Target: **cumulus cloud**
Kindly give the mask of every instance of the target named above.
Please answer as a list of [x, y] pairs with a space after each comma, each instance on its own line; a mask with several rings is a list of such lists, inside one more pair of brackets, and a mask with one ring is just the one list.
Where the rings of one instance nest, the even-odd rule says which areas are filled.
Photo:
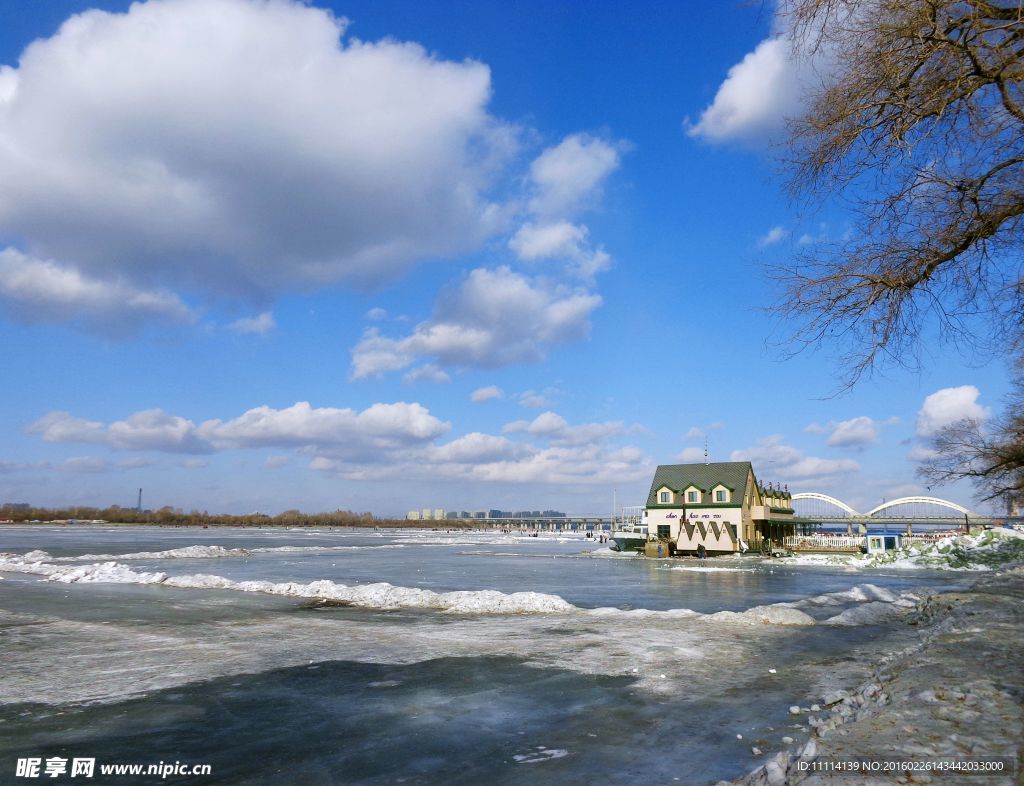
[[972, 385], [964, 385], [957, 387], [942, 388], [926, 397], [917, 417], [916, 428], [917, 436], [927, 438], [935, 435], [944, 427], [965, 419], [984, 421], [990, 417], [992, 410], [977, 403], [980, 392], [978, 388]]
[[508, 423], [502, 428], [504, 433], [524, 433], [549, 439], [553, 444], [568, 445], [579, 445], [604, 441], [610, 437], [624, 433], [625, 427], [622, 422], [616, 421], [597, 423], [588, 423], [572, 426], [562, 416], [550, 411], [538, 415], [533, 421], [519, 420]]
[[731, 452], [731, 461], [751, 461], [758, 469], [759, 476], [773, 475], [781, 482], [822, 477], [859, 471], [860, 465], [856, 461], [849, 459], [830, 459], [808, 456], [798, 449], [785, 443], [782, 435], [773, 435], [758, 440], [753, 447]]
[[366, 317], [373, 321], [380, 321], [386, 319], [389, 313], [384, 309], [380, 307], [375, 307], [366, 312]]
[[179, 297], [163, 289], [147, 289], [134, 286], [117, 277], [104, 279], [87, 275], [72, 267], [63, 266], [7, 248], [0, 250], [0, 303], [5, 304], [14, 315], [25, 322], [75, 322], [94, 332], [114, 336], [125, 336], [136, 332], [143, 321], [169, 324], [187, 324], [194, 321], [194, 315]]
[[530, 446], [515, 443], [503, 437], [474, 432], [428, 451], [430, 460], [437, 463], [476, 464], [515, 460], [531, 453]]
[[723, 429], [725, 424], [720, 421], [716, 421], [709, 424], [701, 426], [694, 426], [688, 429], [685, 435], [685, 439], [689, 440], [694, 439], [702, 439], [706, 437], [711, 433]]
[[402, 338], [385, 337], [375, 328], [368, 329], [352, 352], [352, 377], [357, 380], [408, 367], [421, 358], [428, 358], [441, 367], [497, 367], [543, 359], [548, 347], [589, 336], [591, 312], [601, 304], [602, 298], [595, 294], [529, 278], [502, 266], [496, 270], [474, 269], [460, 285], [440, 297], [433, 318], [417, 326], [411, 334]]
[[245, 334], [253, 334], [261, 336], [266, 336], [276, 328], [276, 322], [269, 310], [251, 318], [243, 318], [235, 321], [229, 325], [229, 329], [236, 333]]
[[705, 457], [703, 449], [696, 447], [686, 447], [677, 456], [678, 460], [685, 463], [700, 463], [704, 461]]
[[[198, 452], [276, 448], [293, 449], [293, 455], [270, 455], [262, 466], [273, 470], [289, 463], [295, 454], [307, 456], [309, 469], [353, 480], [378, 481], [420, 481], [459, 480], [500, 483], [570, 483], [589, 488], [648, 478], [653, 470], [651, 459], [635, 447], [609, 444], [628, 431], [618, 422], [572, 424], [551, 411], [532, 420], [509, 424], [502, 435], [473, 432], [442, 442], [451, 428], [418, 403], [375, 404], [359, 412], [351, 409], [315, 408], [303, 401], [287, 408], [256, 407], [231, 420], [206, 420], [199, 424], [152, 409], [109, 424], [76, 418], [65, 412], [51, 413], [29, 429], [52, 442], [85, 442], [115, 449], [183, 452], [190, 445]], [[57, 468], [80, 472], [104, 471], [112, 466], [105, 459], [75, 459]], [[182, 459], [180, 466], [196, 469], [206, 466], [205, 458]], [[0, 471], [22, 469], [0, 463]]]
[[758, 246], [764, 248], [780, 242], [789, 236], [789, 231], [781, 226], [776, 226], [772, 228], [763, 236], [758, 241]]
[[[184, 317], [184, 306], [164, 289], [228, 296], [266, 296], [341, 282], [364, 286], [395, 278], [419, 259], [465, 252], [502, 227], [502, 210], [486, 195], [517, 149], [516, 131], [486, 112], [491, 90], [489, 69], [478, 61], [445, 61], [414, 44], [390, 40], [364, 42], [345, 38], [347, 21], [310, 5], [282, 0], [168, 0], [133, 4], [125, 14], [91, 10], [69, 18], [51, 38], [37, 40], [22, 53], [17, 68], [3, 66], [0, 83], [0, 236], [17, 237], [33, 274], [79, 290], [94, 280], [135, 295], [137, 317]], [[596, 140], [582, 139], [535, 167], [536, 199], [556, 203], [571, 200], [614, 167], [615, 153]], [[24, 286], [5, 294], [6, 299], [54, 298]], [[9, 249], [4, 265], [29, 265]], [[108, 300], [94, 294], [85, 299], [96, 311]]]
[[619, 166], [621, 146], [584, 134], [574, 134], [566, 137], [560, 144], [547, 149], [534, 160], [530, 168], [530, 180], [535, 194], [529, 205], [531, 211], [541, 216], [564, 216], [574, 212], [593, 198], [607, 176]]
[[425, 381], [437, 383], [449, 383], [451, 379], [450, 375], [433, 364], [426, 364], [410, 371], [403, 376], [403, 381], [408, 384], [420, 381]]
[[191, 420], [167, 414], [158, 408], [138, 412], [122, 420], [106, 425], [97, 421], [89, 421], [76, 417], [65, 411], [54, 411], [39, 419], [28, 427], [28, 432], [38, 434], [47, 442], [101, 444], [118, 449], [128, 450], [197, 453], [212, 452], [213, 446], [199, 431]]
[[167, 414], [158, 409], [143, 411], [109, 424], [81, 419], [62, 411], [51, 412], [27, 428], [49, 442], [98, 444], [121, 450], [204, 453], [231, 448], [298, 447], [310, 446], [355, 454], [376, 449], [384, 450], [428, 443], [450, 430], [450, 424], [439, 420], [419, 403], [374, 404], [361, 412], [346, 408], [314, 408], [307, 402], [298, 402], [289, 408], [256, 407], [229, 421], [209, 420], [197, 425], [191, 420]]
[[787, 117], [797, 113], [801, 105], [801, 78], [792, 56], [790, 43], [782, 35], [764, 40], [738, 63], [730, 68], [726, 78], [719, 88], [712, 102], [701, 114], [697, 122], [688, 128], [689, 135], [716, 141], [735, 139], [750, 140], [762, 140], [781, 130]]
[[549, 406], [549, 401], [544, 395], [531, 391], [526, 391], [519, 395], [519, 403], [521, 407], [532, 409], [540, 409]]
[[589, 231], [586, 226], [570, 224], [567, 220], [554, 223], [542, 224], [525, 223], [509, 241], [509, 246], [521, 260], [528, 262], [551, 258], [559, 258], [569, 261], [569, 272], [584, 280], [589, 280], [610, 267], [611, 257], [601, 248], [593, 248], [587, 242]]
[[99, 473], [108, 471], [110, 468], [110, 464], [107, 460], [96, 457], [73, 457], [64, 460], [58, 467], [63, 471], [77, 473]]
[[473, 402], [478, 403], [496, 399], [500, 399], [504, 398], [504, 392], [499, 386], [490, 386], [479, 388], [473, 391], [470, 397]]

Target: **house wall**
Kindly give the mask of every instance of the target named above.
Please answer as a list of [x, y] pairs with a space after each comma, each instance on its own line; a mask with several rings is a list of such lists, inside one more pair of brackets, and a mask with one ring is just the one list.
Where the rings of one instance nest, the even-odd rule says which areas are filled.
[[[649, 509], [647, 518], [649, 534], [657, 536], [659, 525], [669, 527], [669, 539], [675, 541], [677, 551], [696, 551], [698, 545], [703, 544], [707, 551], [719, 551], [730, 552], [739, 551], [739, 544], [732, 538], [726, 525], [731, 524], [735, 526], [738, 534], [742, 534], [742, 507], [722, 505], [690, 509], [680, 508], [667, 510], [654, 508]], [[685, 526], [681, 526], [684, 517], [692, 525], [702, 524], [706, 533], [702, 536], [698, 526], [689, 537]], [[716, 537], [711, 523], [716, 524], [719, 532]]]

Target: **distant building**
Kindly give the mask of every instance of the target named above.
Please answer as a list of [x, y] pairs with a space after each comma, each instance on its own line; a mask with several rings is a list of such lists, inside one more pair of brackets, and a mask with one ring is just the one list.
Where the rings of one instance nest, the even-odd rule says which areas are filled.
[[421, 516], [420, 511], [416, 510], [408, 512], [406, 516], [407, 520], [420, 520]]
[[740, 552], [760, 545], [763, 540], [776, 541], [795, 534], [791, 496], [787, 490], [764, 487], [757, 481], [750, 462], [720, 462], [703, 464], [662, 465], [657, 468], [644, 512], [648, 534], [668, 542], [671, 552], [696, 553], [701, 545], [707, 553]]
[[438, 508], [433, 510], [433, 520], [444, 520], [446, 517], [446, 511], [442, 508]]
[[432, 520], [433, 516], [432, 509], [428, 508], [423, 508], [421, 512], [421, 520]]

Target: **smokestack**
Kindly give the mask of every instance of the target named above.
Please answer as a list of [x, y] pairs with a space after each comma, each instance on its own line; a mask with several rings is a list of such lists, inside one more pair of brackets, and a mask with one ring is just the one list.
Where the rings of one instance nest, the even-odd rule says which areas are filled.
[[137, 512], [142, 512], [142, 493], [143, 489], [139, 487], [138, 493]]

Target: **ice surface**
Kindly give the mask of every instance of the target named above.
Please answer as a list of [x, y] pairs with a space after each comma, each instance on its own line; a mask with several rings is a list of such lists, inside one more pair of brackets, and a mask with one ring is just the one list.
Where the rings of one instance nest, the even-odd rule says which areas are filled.
[[848, 609], [835, 616], [829, 618], [822, 624], [844, 626], [878, 624], [892, 621], [902, 612], [901, 608], [894, 603], [877, 601], [865, 603]]
[[757, 606], [742, 612], [721, 611], [707, 616], [709, 620], [747, 623], [748, 624], [762, 624], [808, 626], [816, 624], [814, 618], [804, 612], [785, 604], [772, 604], [774, 605]]

